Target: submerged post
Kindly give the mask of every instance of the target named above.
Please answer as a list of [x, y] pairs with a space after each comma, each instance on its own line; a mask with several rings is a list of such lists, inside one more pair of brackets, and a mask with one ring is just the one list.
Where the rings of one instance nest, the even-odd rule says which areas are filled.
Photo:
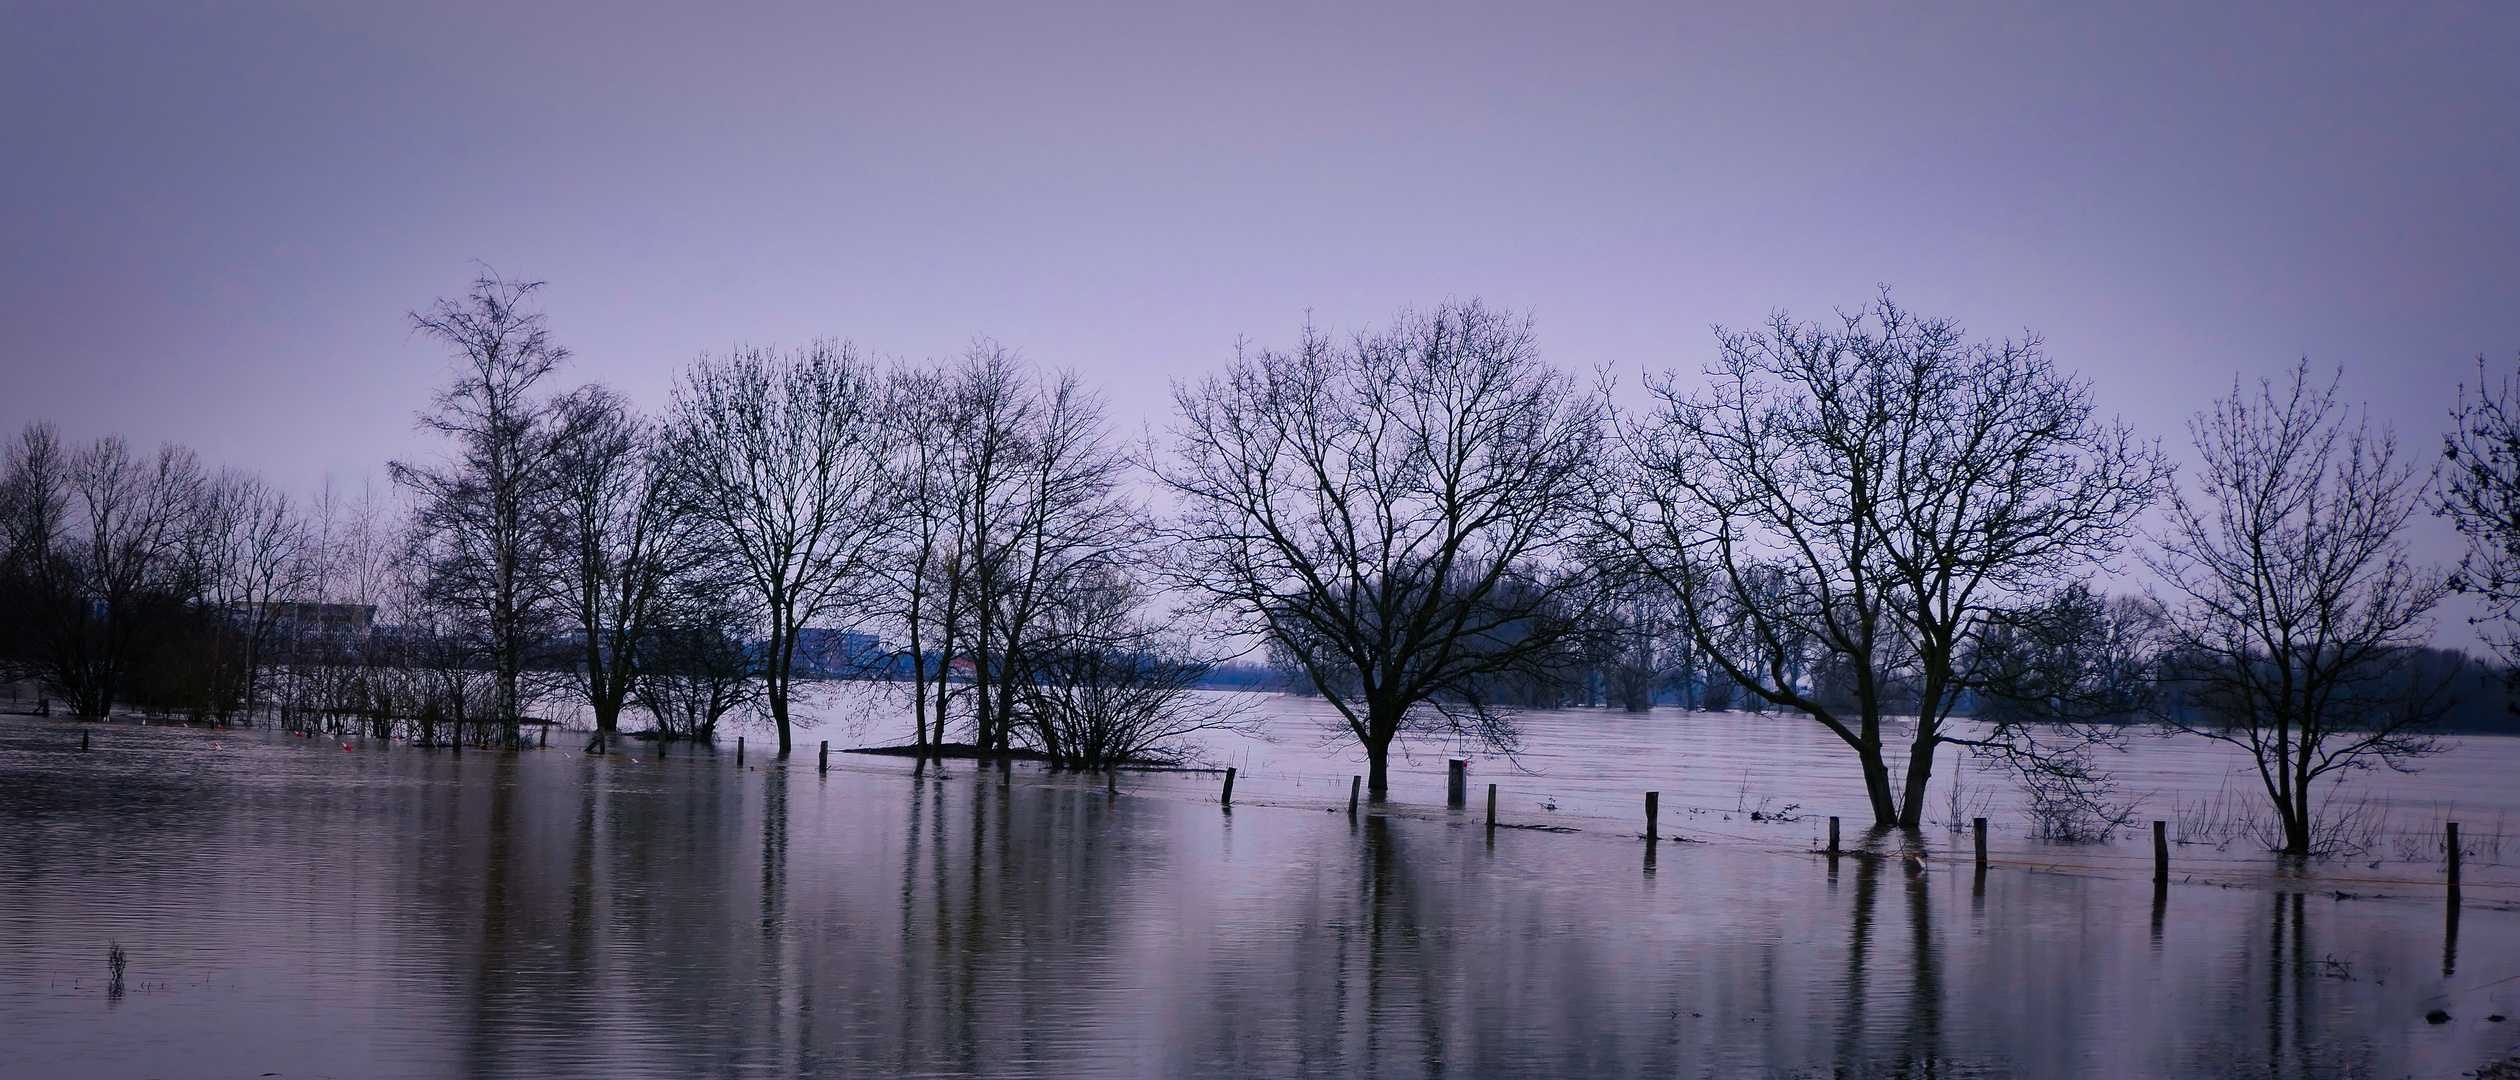
[[1352, 776], [1351, 792], [1348, 807], [1348, 814], [1353, 818], [1358, 812], [1362, 780], [1362, 776]]
[[1650, 842], [1658, 839], [1658, 827], [1659, 791], [1650, 791], [1645, 794], [1645, 810], [1646, 828], [1645, 837]]
[[1838, 854], [1841, 850], [1840, 835], [1840, 818], [1832, 815], [1828, 820], [1828, 835], [1827, 852], [1832, 855]]
[[546, 723], [541, 729], [538, 741], [538, 748], [547, 748], [550, 725]]
[[829, 741], [822, 741], [820, 745], [818, 768], [820, 772], [827, 773], [829, 762]]
[[90, 733], [82, 730], [81, 737], [81, 752], [90, 752]]
[[1498, 790], [1496, 784], [1491, 783], [1487, 787], [1486, 818], [1487, 827], [1492, 831], [1496, 825], [1496, 811]]
[[1986, 819], [1982, 817], [1972, 819], [1975, 841], [1975, 864], [1982, 868], [1987, 864], [1987, 842]]
[[1226, 770], [1220, 803], [1224, 805], [1230, 806], [1234, 784], [1237, 773], [1236, 768], [1230, 767]]
[[1448, 761], [1447, 802], [1448, 807], [1462, 807], [1466, 805], [1466, 760], [1454, 759]]
[[2169, 855], [2166, 837], [2166, 822], [2155, 820], [2152, 824], [2152, 833], [2154, 853], [2154, 875], [2153, 879], [2156, 884], [2166, 884], [2169, 879]]
[[2446, 827], [2447, 884], [2454, 887], [2461, 883], [2461, 847], [2459, 839], [2459, 823], [2450, 821]]
[[738, 739], [736, 762], [739, 768], [743, 765], [744, 758], [745, 742], [744, 737], [739, 736]]

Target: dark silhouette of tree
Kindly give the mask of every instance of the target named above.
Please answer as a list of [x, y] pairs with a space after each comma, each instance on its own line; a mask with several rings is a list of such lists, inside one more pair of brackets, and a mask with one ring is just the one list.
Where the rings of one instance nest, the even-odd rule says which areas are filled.
[[558, 403], [533, 391], [569, 354], [549, 337], [543, 314], [531, 306], [542, 283], [505, 279], [485, 271], [462, 298], [445, 298], [409, 317], [416, 331], [449, 347], [457, 372], [419, 423], [452, 441], [451, 455], [439, 464], [392, 462], [390, 475], [418, 498], [411, 557], [421, 566], [447, 641], [471, 648], [491, 670], [495, 719], [506, 742], [517, 741], [521, 714], [520, 684], [532, 653], [563, 623], [550, 597], [545, 526], [556, 478]]
[[1339, 345], [1308, 327], [1292, 352], [1244, 351], [1224, 374], [1174, 387], [1178, 413], [1171, 456], [1154, 471], [1181, 506], [1166, 535], [1175, 582], [1230, 616], [1236, 629], [1260, 637], [1334, 706], [1367, 754], [1369, 790], [1386, 793], [1388, 748], [1404, 730], [1439, 731], [1510, 749], [1514, 734], [1509, 714], [1483, 699], [1481, 681], [1560, 655], [1559, 645], [1590, 623], [1590, 612], [1562, 610], [1567, 597], [1599, 595], [1574, 571], [1586, 471], [1599, 444], [1598, 408], [1539, 357], [1529, 322], [1471, 301], [1402, 315], [1390, 329]]
[[694, 576], [676, 580], [666, 617], [649, 642], [637, 671], [636, 700], [653, 714], [661, 737], [713, 741], [716, 725], [731, 712], [757, 704], [762, 688], [759, 659], [743, 637], [756, 618], [726, 601], [743, 593], [741, 583]]
[[[983, 340], [954, 363], [896, 374], [892, 410], [903, 439], [894, 494], [895, 542], [885, 561], [893, 616], [907, 633], [913, 678], [914, 711], [925, 745], [933, 703], [934, 733], [939, 741], [950, 704], [967, 699], [975, 746], [1003, 751], [1024, 727], [1019, 716], [1032, 650], [1044, 619], [1071, 589], [1136, 556], [1147, 534], [1145, 515], [1123, 490], [1128, 461], [1111, 445], [1101, 403], [1072, 373], [1036, 373], [1005, 348]], [[957, 689], [944, 675], [959, 661], [968, 663], [969, 683]]]
[[2443, 685], [2420, 685], [2400, 676], [2431, 636], [2430, 613], [2448, 591], [2446, 578], [2411, 561], [2400, 535], [2408, 519], [2428, 502], [2430, 477], [2397, 459], [2394, 437], [2336, 400], [2334, 378], [2323, 388], [2311, 382], [2305, 361], [2282, 386], [2263, 381], [2253, 394], [2240, 387], [2190, 424], [2201, 465], [2193, 482], [2174, 487], [2168, 520], [2146, 562], [2166, 584], [2169, 619], [2168, 677], [2175, 694], [2158, 712], [2166, 722], [2183, 731], [2229, 743], [2249, 754], [2279, 819], [2285, 853], [2312, 855], [2326, 842], [2315, 782], [2342, 771], [2382, 765], [2398, 769], [2437, 747], [2423, 730], [2449, 706]]
[[314, 576], [317, 554], [311, 550], [312, 539], [286, 493], [249, 474], [227, 471], [208, 487], [200, 556], [213, 617], [204, 621], [215, 631], [206, 643], [211, 649], [210, 709], [224, 722], [240, 711], [249, 722], [264, 705], [266, 669], [280, 643], [287, 616]]
[[2520, 633], [2514, 632], [2515, 616], [2520, 616], [2520, 392], [2509, 377], [2489, 383], [2485, 358], [2478, 357], [2479, 381], [2472, 397], [2463, 384], [2454, 414], [2455, 431], [2445, 438], [2446, 467], [2438, 510], [2450, 518], [2468, 543], [2468, 550], [2450, 584], [2454, 590], [2479, 596], [2489, 607], [2492, 625], [2485, 635], [2503, 659], [2507, 676], [2520, 686]]
[[[1699, 392], [1668, 376], [1647, 383], [1659, 404], [1623, 427], [1622, 497], [1605, 502], [1600, 527], [1672, 592], [1702, 651], [1733, 682], [1765, 701], [1809, 714], [1856, 752], [1877, 825], [1918, 828], [1938, 747], [1952, 740], [1945, 721], [1975, 683], [1972, 642], [2002, 609], [2110, 555], [2167, 471], [2156, 451], [2094, 416], [2087, 385], [2056, 370], [2035, 338], [1969, 343], [1951, 321], [1907, 313], [1886, 297], [1830, 326], [1796, 323], [1780, 312], [1763, 332], [1718, 332], [1719, 358]], [[1904, 784], [1894, 784], [1885, 755], [1885, 717], [1915, 715]]]
[[1182, 633], [1140, 617], [1148, 599], [1146, 586], [1116, 567], [1104, 566], [1088, 577], [1066, 577], [1055, 603], [1041, 617], [1024, 649], [1024, 677], [1016, 683], [1017, 719], [1029, 739], [1055, 763], [1092, 769], [1156, 756], [1177, 758], [1188, 751], [1181, 740], [1202, 731], [1241, 726], [1235, 711], [1198, 691], [1202, 680], [1215, 665]]
[[843, 343], [819, 342], [783, 356], [757, 348], [697, 360], [675, 387], [666, 425], [665, 452], [679, 508], [705, 528], [705, 540], [736, 570], [750, 596], [743, 607], [761, 619], [765, 633], [760, 670], [782, 757], [792, 752], [792, 701], [798, 635], [814, 620], [865, 610], [880, 584], [872, 573], [892, 527], [885, 481], [889, 476], [895, 433], [884, 417], [885, 391], [878, 376]]
[[2132, 820], [2134, 805], [2117, 799], [2118, 779], [2103, 766], [2103, 752], [2122, 751], [2130, 724], [2150, 716], [2157, 705], [2165, 619], [2160, 603], [2148, 597], [2104, 595], [2077, 580], [1996, 615], [1974, 644], [1970, 665], [1978, 672], [1973, 715], [1987, 730], [1971, 744], [1977, 753], [2008, 769], [2023, 792], [2036, 834], [2055, 840], [2103, 839]]
[[193, 452], [169, 443], [151, 458], [136, 457], [119, 437], [108, 437], [75, 452], [63, 446], [53, 428], [38, 424], [26, 429], [10, 452], [0, 498], [8, 529], [7, 590], [13, 609], [0, 622], [13, 668], [40, 679], [81, 717], [106, 717], [118, 699], [135, 689], [162, 641], [189, 628], [203, 594], [207, 485]]
[[631, 701], [657, 637], [673, 614], [672, 591], [678, 577], [694, 571], [702, 551], [676, 506], [667, 470], [655, 459], [658, 447], [653, 430], [613, 392], [600, 386], [580, 389], [559, 405], [551, 512], [543, 519], [554, 572], [545, 583], [574, 626], [579, 653], [565, 669], [592, 709], [599, 734], [616, 731], [620, 712]]

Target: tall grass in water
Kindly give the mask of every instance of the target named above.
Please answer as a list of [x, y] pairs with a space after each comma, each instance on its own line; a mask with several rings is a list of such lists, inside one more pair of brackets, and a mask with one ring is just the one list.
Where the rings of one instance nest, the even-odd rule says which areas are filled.
[[[2312, 855], [2342, 858], [2382, 856], [2409, 863], [2438, 863], [2446, 858], [2446, 827], [2452, 813], [2437, 803], [2428, 815], [2412, 821], [2398, 814], [2390, 801], [2367, 796], [2350, 800], [2332, 797], [2321, 805], [2313, 830]], [[2282, 848], [2281, 824], [2268, 812], [2254, 787], [2232, 782], [2237, 773], [2228, 776], [2212, 797], [2172, 805], [2168, 828], [2173, 843], [2210, 845], [2221, 851], [2238, 842], [2273, 850]], [[2510, 824], [2505, 813], [2497, 811], [2490, 823], [2464, 822], [2460, 844], [2463, 860], [2490, 864], [2501, 864]]]

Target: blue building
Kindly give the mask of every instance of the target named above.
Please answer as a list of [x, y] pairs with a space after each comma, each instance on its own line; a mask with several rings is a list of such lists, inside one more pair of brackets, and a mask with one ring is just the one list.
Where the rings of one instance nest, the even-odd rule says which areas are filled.
[[798, 632], [794, 659], [796, 675], [812, 677], [859, 677], [880, 664], [884, 657], [882, 642], [876, 635], [807, 626]]

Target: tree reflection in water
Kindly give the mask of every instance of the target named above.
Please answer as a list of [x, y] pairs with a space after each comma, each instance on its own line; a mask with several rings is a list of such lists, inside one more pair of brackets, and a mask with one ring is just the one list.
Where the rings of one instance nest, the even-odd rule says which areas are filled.
[[[380, 1076], [948, 1075], [953, 1076], [2083, 1075], [2453, 1073], [2490, 1059], [2492, 1031], [2422, 1024], [2433, 1001], [2465, 1016], [2512, 1011], [2514, 986], [2456, 972], [2520, 970], [2520, 919], [2503, 904], [2436, 911], [2439, 902], [2194, 886], [1929, 860], [1890, 833], [1841, 858], [1703, 844], [1657, 844], [1650, 876], [1631, 836], [1488, 831], [1423, 807], [1361, 815], [1113, 792], [1104, 776], [997, 771], [739, 771], [703, 751], [669, 761], [409, 750], [325, 760], [246, 742], [215, 761], [106, 754], [55, 763], [0, 742], [0, 776], [31, 820], [0, 845], [0, 952], [19, 967], [0, 990], [79, 978], [96, 956], [42, 913], [89, 910], [149, 974], [218, 985], [218, 993], [141, 993], [115, 1011], [20, 991], [6, 1001], [30, 1073], [330, 1072]], [[252, 808], [145, 830], [42, 769], [125, 768], [136, 801], [164, 787]]]

